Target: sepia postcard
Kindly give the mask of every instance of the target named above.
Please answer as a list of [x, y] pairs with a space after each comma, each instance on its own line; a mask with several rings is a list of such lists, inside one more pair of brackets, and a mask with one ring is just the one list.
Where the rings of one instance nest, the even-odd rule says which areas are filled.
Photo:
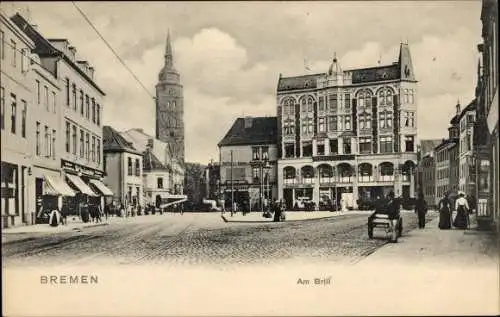
[[500, 315], [498, 59], [498, 1], [365, 1], [152, 1], [47, 2], [1, 1], [0, 10], [2, 307], [4, 316], [209, 316]]

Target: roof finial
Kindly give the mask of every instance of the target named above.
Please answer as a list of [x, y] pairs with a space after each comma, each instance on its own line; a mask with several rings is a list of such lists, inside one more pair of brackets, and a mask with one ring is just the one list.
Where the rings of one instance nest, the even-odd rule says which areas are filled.
[[167, 34], [166, 44], [165, 59], [165, 63], [167, 67], [172, 67], [173, 65], [173, 56], [171, 44], [170, 33], [170, 29], [168, 29]]

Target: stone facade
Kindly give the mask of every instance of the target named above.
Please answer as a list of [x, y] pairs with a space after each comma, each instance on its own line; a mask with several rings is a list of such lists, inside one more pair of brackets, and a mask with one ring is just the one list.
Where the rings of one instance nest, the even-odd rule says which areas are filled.
[[277, 95], [278, 137], [279, 160], [278, 165], [278, 194], [289, 206], [306, 197], [318, 206], [343, 202], [349, 207], [356, 208], [360, 200], [373, 200], [377, 196], [385, 195], [392, 190], [398, 196], [409, 198], [415, 195], [415, 169], [417, 161], [417, 82], [415, 78], [408, 44], [401, 44], [399, 59], [391, 65], [349, 70], [341, 70], [339, 63], [335, 57], [327, 73], [290, 77], [279, 77]]

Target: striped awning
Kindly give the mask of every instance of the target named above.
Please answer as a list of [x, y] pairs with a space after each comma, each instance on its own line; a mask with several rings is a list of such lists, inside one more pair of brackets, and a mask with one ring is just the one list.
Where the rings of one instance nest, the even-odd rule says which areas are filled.
[[66, 176], [71, 183], [83, 194], [85, 194], [89, 196], [97, 196], [93, 190], [79, 177], [75, 175], [67, 174], [66, 175]]
[[44, 189], [43, 191], [44, 195], [55, 196], [60, 196], [58, 195], [67, 196], [71, 196], [71, 197], [75, 196], [75, 192], [69, 187], [67, 183], [63, 181], [60, 177], [52, 177], [45, 175], [43, 175], [44, 179]]
[[113, 196], [113, 193], [105, 184], [98, 180], [92, 179], [89, 182], [95, 186], [104, 196]]

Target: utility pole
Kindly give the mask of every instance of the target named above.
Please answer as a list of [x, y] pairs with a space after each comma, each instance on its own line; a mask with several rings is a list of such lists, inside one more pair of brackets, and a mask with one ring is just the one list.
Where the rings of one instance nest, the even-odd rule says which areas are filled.
[[231, 150], [230, 153], [230, 167], [231, 179], [230, 177], [231, 185], [231, 216], [233, 216], [234, 212], [234, 194], [233, 175], [233, 150]]

